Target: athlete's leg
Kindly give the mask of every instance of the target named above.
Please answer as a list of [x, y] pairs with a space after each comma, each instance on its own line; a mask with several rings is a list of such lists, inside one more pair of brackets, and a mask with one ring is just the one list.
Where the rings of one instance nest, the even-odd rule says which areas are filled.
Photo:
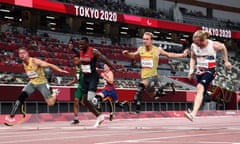
[[20, 95], [19, 96], [18, 101], [17, 99], [13, 107], [12, 108], [11, 112], [10, 113], [10, 117], [14, 117], [16, 113], [20, 106], [21, 105], [23, 104], [25, 100], [28, 96], [28, 94], [27, 93], [23, 91], [23, 93], [22, 91]]
[[189, 120], [193, 121], [193, 118], [196, 116], [199, 109], [203, 101], [204, 91], [206, 91], [208, 86], [213, 79], [214, 79], [214, 75], [211, 73], [206, 72], [205, 74], [201, 75], [197, 75], [198, 82], [197, 87], [197, 94], [194, 101], [194, 104], [192, 112], [185, 112], [185, 118], [186, 116]]
[[74, 114], [74, 119], [71, 124], [78, 124], [79, 122], [78, 116], [79, 108], [79, 102], [81, 101], [82, 97], [82, 89], [81, 85], [78, 85], [78, 86], [74, 94], [74, 104], [73, 108]]
[[193, 116], [197, 116], [196, 115], [201, 105], [203, 100], [204, 86], [200, 83], [198, 83], [197, 86], [197, 94], [194, 101], [194, 105], [192, 113]]
[[136, 93], [134, 97], [134, 101], [136, 105], [136, 113], [139, 113], [141, 109], [141, 104], [142, 94], [144, 90], [148, 85], [148, 81], [145, 79], [141, 81], [139, 85]]
[[27, 97], [31, 95], [35, 90], [34, 85], [30, 83], [28, 83], [23, 89], [15, 103], [13, 107], [12, 108], [11, 112], [10, 113], [10, 117], [14, 117], [21, 104], [23, 104]]
[[46, 83], [42, 84], [36, 85], [36, 87], [43, 96], [48, 106], [53, 106], [55, 104], [57, 95], [59, 94], [59, 90], [57, 89], [53, 89], [53, 93], [51, 94], [50, 88], [48, 84]]
[[76, 98], [75, 96], [74, 101], [74, 105], [73, 109], [74, 113], [74, 119], [71, 124], [78, 124], [79, 122], [78, 116], [79, 108], [79, 102], [80, 102], [79, 98]]
[[94, 102], [95, 104], [96, 97], [95, 99], [96, 93], [93, 91], [88, 91], [88, 93], [84, 95], [84, 103], [85, 105], [89, 110], [91, 112], [96, 116], [99, 116], [101, 114], [95, 107], [93, 103]]
[[98, 81], [98, 75], [99, 74], [96, 73], [92, 74], [92, 75], [88, 77], [84, 77], [83, 79], [84, 79], [83, 83], [84, 97], [84, 103], [87, 108], [96, 116], [99, 116], [101, 113], [95, 108], [94, 104], [97, 104], [97, 101], [95, 95], [96, 97], [96, 92]]
[[98, 92], [100, 93], [97, 93], [95, 97], [96, 97], [97, 101], [97, 105], [96, 106], [97, 110], [101, 112], [102, 110], [102, 106], [101, 108], [104, 97], [104, 93], [102, 92]]

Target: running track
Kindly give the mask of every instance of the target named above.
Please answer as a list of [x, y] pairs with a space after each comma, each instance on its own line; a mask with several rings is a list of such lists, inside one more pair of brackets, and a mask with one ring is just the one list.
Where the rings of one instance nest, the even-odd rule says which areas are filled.
[[153, 144], [203, 144], [240, 144], [240, 115], [226, 115], [222, 116], [203, 116], [196, 118], [193, 123], [182, 117], [154, 118], [142, 118], [120, 119], [114, 119], [112, 122], [106, 119], [102, 126], [98, 128], [93, 128], [92, 126], [95, 122], [95, 120], [82, 120], [80, 124], [76, 126], [70, 125], [68, 121], [34, 122], [27, 122], [14, 127], [7, 127], [2, 124], [0, 126], [0, 144], [77, 144], [75, 143], [89, 144], [131, 144], [139, 143], [146, 144], [148, 143]]

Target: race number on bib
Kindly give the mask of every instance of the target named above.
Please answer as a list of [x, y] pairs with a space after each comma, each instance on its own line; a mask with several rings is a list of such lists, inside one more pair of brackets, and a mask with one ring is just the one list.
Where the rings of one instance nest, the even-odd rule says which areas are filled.
[[91, 69], [90, 65], [81, 65], [82, 71], [82, 72], [87, 73], [91, 73]]
[[153, 66], [153, 60], [143, 60], [145, 59], [141, 60], [141, 64], [143, 68], [152, 68]]
[[26, 72], [26, 73], [29, 78], [34, 78], [38, 77], [37, 73], [34, 71], [30, 71]]
[[216, 62], [211, 60], [204, 60], [206, 61], [202, 61], [197, 63], [197, 67], [202, 68], [212, 68], [216, 67]]

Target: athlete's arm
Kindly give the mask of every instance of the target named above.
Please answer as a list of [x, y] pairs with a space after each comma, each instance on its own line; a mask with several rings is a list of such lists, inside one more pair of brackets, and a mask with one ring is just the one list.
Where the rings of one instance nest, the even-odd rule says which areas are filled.
[[33, 58], [34, 65], [35, 64], [38, 66], [45, 67], [49, 67], [59, 72], [64, 73], [69, 73], [69, 72], [64, 70], [53, 64], [49, 63], [45, 61], [39, 60], [41, 59]]
[[188, 49], [185, 49], [183, 53], [176, 53], [168, 52], [164, 51], [161, 47], [158, 47], [159, 56], [160, 55], [167, 56], [169, 58], [179, 58], [186, 57], [188, 54]]
[[192, 79], [194, 72], [194, 70], [196, 62], [196, 57], [193, 50], [193, 48], [191, 45], [191, 51], [190, 64], [189, 63], [190, 67], [188, 77], [190, 79]]
[[108, 65], [112, 70], [117, 71], [115, 67], [113, 65], [101, 52], [96, 49], [93, 49], [92, 51], [93, 55], [97, 57], [97, 59], [98, 59]]
[[138, 48], [137, 51], [133, 52], [129, 52], [128, 50], [125, 50], [121, 53], [131, 59], [135, 59], [139, 57], [140, 55], [139, 54], [140, 48]]
[[103, 78], [104, 79], [108, 82], [108, 83], [113, 84], [114, 80], [114, 76], [112, 71], [108, 72], [107, 74], [103, 72], [101, 75]]
[[231, 64], [228, 59], [228, 53], [226, 48], [224, 44], [216, 41], [213, 42], [213, 47], [215, 50], [216, 51], [221, 50], [223, 52], [224, 60], [226, 68], [230, 70], [231, 68]]
[[71, 81], [66, 84], [68, 86], [70, 86], [78, 82], [78, 80], [76, 76], [75, 77], [72, 81]]

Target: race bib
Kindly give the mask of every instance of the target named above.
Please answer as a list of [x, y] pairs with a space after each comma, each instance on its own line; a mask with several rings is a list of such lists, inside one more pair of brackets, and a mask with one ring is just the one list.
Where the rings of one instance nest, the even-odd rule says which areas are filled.
[[87, 73], [91, 73], [91, 69], [90, 65], [81, 65], [82, 72]]
[[216, 61], [213, 59], [208, 59], [208, 57], [200, 57], [198, 58], [197, 59], [197, 67], [202, 68], [207, 68], [207, 69], [216, 67]]
[[146, 60], [142, 59], [144, 60], [141, 60], [141, 64], [143, 68], [152, 68], [153, 66], [153, 60], [152, 59], [148, 60], [144, 59]]
[[34, 71], [30, 71], [26, 72], [26, 73], [29, 78], [34, 78], [38, 77], [37, 73]]

